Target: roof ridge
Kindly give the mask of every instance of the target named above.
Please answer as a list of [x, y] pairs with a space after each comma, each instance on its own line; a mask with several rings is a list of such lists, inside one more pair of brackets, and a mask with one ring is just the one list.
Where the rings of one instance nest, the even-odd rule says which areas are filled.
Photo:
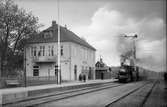
[[67, 31], [72, 32], [70, 33], [74, 34], [75, 38], [76, 37], [83, 42], [84, 42], [92, 47], [88, 42], [84, 40], [80, 37], [78, 36], [73, 32], [69, 30]]
[[[32, 40], [29, 40], [29, 43], [40, 43], [53, 42], [57, 42], [57, 38], [56, 38], [58, 34], [54, 32], [55, 29], [57, 33], [57, 27], [49, 26], [51, 27], [49, 27], [46, 29], [42, 31], [38, 34], [36, 36], [32, 36], [34, 37], [30, 39]], [[61, 26], [60, 27], [60, 34], [62, 34], [60, 38], [60, 41], [63, 42], [67, 41], [76, 43], [84, 46], [88, 48], [90, 48], [94, 50], [97, 50], [92, 46], [88, 43], [88, 42], [84, 40], [80, 37], [76, 35], [76, 34], [65, 27]], [[52, 35], [55, 35], [53, 36], [52, 36], [48, 38], [44, 38], [43, 34], [48, 31], [52, 31]]]

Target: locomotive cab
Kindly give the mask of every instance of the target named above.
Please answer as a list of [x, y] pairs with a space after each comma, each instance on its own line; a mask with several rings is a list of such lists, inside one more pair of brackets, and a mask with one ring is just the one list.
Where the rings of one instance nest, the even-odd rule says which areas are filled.
[[126, 82], [130, 81], [130, 72], [127, 68], [127, 66], [121, 66], [119, 71], [118, 74], [118, 78], [120, 82]]
[[120, 82], [124, 82], [137, 81], [138, 79], [138, 72], [137, 68], [136, 70], [134, 66], [122, 65], [119, 70], [118, 74], [118, 78]]

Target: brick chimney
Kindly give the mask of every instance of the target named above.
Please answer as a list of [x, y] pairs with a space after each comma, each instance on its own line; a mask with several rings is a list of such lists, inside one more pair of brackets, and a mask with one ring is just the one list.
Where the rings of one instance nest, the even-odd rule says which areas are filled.
[[52, 27], [56, 27], [57, 25], [56, 21], [54, 19], [52, 22]]
[[55, 20], [52, 21], [52, 26], [53, 34], [56, 34], [57, 30], [57, 24]]
[[67, 25], [65, 23], [65, 29], [67, 29]]

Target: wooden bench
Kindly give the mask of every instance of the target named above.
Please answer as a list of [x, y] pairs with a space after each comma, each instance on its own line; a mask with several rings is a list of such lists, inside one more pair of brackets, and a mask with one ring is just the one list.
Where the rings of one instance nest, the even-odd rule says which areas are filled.
[[13, 80], [6, 80], [6, 85], [9, 86], [19, 86], [20, 84], [19, 80], [15, 79]]

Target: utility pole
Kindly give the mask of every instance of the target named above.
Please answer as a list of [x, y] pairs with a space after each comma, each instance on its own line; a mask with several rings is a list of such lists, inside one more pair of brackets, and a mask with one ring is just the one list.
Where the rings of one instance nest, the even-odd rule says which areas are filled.
[[26, 69], [26, 46], [24, 46], [24, 64], [23, 62], [24, 66], [23, 64], [24, 70], [24, 77], [23, 75], [24, 79], [24, 86], [27, 87], [27, 82]]
[[59, 0], [58, 0], [57, 4], [58, 10], [58, 45], [57, 43], [58, 47], [58, 54], [57, 52], [58, 56], [58, 62], [57, 60], [58, 66], [58, 73], [57, 80], [58, 84], [61, 84], [61, 76], [60, 63], [60, 24], [59, 15], [60, 17], [59, 12]]

